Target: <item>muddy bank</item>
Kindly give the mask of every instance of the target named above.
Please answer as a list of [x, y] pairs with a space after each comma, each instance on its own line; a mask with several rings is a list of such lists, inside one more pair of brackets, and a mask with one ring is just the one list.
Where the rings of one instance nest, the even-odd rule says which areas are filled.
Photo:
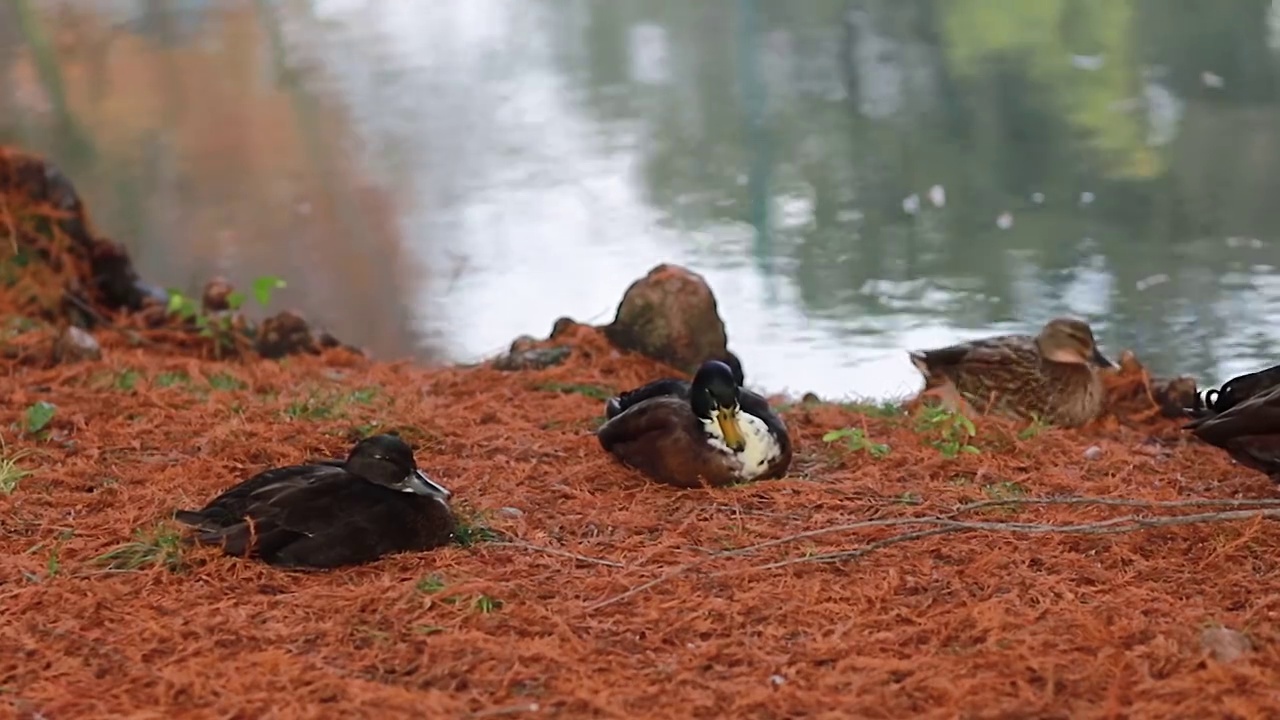
[[[380, 362], [341, 348], [317, 348], [279, 362], [248, 351], [217, 360], [200, 334], [110, 307], [80, 275], [76, 286], [112, 324], [91, 326], [100, 356], [57, 362], [47, 354], [68, 320], [32, 310], [24, 275], [0, 288], [3, 323], [0, 488], [0, 706], [17, 717], [90, 718], [149, 712], [189, 716], [572, 717], [926, 717], [1252, 717], [1277, 713], [1273, 679], [1280, 668], [1274, 599], [1280, 591], [1280, 530], [1257, 513], [1277, 496], [1272, 483], [1180, 431], [1138, 370], [1112, 378], [1118, 412], [1084, 431], [1065, 431], [976, 418], [974, 428], [922, 408], [775, 399], [795, 441], [796, 457], [786, 478], [725, 489], [681, 491], [649, 482], [603, 455], [593, 436], [608, 395], [675, 370], [645, 355], [620, 351], [604, 330], [562, 321], [548, 340], [520, 340], [517, 359], [442, 369]], [[456, 546], [326, 574], [288, 573], [178, 545], [169, 512], [193, 505], [262, 466], [342, 453], [355, 437], [394, 428], [416, 445], [421, 466], [452, 489], [464, 529]]]

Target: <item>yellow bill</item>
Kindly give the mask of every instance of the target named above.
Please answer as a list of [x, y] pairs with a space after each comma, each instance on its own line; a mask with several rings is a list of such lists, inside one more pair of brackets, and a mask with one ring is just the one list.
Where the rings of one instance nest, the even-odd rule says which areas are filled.
[[741, 451], [745, 446], [745, 441], [737, 417], [736, 409], [722, 408], [718, 410], [717, 421], [722, 432], [725, 444], [734, 451]]

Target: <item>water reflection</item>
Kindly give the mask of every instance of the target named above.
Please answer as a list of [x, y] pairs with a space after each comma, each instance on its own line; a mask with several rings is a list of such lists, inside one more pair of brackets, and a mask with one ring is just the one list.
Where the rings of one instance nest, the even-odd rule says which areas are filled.
[[903, 350], [1004, 331], [1030, 331], [1054, 313], [1078, 313], [1094, 322], [1105, 348], [1136, 347], [1158, 372], [1194, 372], [1210, 382], [1275, 360], [1280, 275], [1273, 165], [1280, 161], [1275, 3], [1243, 0], [1225, 7], [1210, 0], [1156, 0], [810, 0], [802, 4], [761, 0], [437, 0], [417, 4], [340, 0], [232, 2], [21, 0], [0, 7], [0, 139], [49, 151], [74, 175], [106, 230], [130, 244], [147, 276], [188, 288], [213, 269], [242, 281], [266, 271], [290, 278], [285, 298], [379, 353], [467, 359], [495, 351], [518, 333], [545, 333], [558, 315], [605, 320], [628, 282], [658, 261], [686, 263], [709, 277], [752, 383], [770, 388], [885, 396], [918, 384]]

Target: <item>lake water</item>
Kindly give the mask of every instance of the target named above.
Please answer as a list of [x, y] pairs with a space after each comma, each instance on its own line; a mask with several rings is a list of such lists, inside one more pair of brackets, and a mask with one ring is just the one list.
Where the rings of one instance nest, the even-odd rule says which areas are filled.
[[1109, 0], [697, 0], [60, 0], [16, 0], [0, 5], [0, 140], [49, 154], [75, 181], [102, 229], [132, 249], [144, 278], [193, 292], [214, 272], [243, 284], [268, 273], [290, 282], [278, 298], [381, 356], [467, 361], [496, 352], [518, 334], [546, 335], [557, 316], [607, 322], [627, 285], [660, 261], [684, 264], [708, 277], [752, 386], [829, 395], [896, 396], [920, 384], [904, 352], [999, 332], [1032, 331], [1057, 313], [1087, 317], [1109, 355], [1132, 347], [1157, 373], [1190, 373], [1208, 383], [1275, 362], [1280, 333], [1280, 6], [1266, 0]]

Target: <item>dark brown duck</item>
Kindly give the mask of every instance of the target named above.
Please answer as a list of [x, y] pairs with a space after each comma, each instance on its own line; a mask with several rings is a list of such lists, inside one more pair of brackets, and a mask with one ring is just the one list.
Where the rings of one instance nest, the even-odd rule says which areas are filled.
[[451, 492], [427, 477], [417, 466], [412, 450], [399, 436], [383, 434], [370, 437], [356, 444], [345, 461], [328, 460], [266, 470], [223, 492], [198, 511], [178, 510], [174, 519], [198, 529], [192, 540], [199, 544], [221, 546], [228, 555], [252, 557], [280, 567], [325, 569], [367, 563], [389, 553], [424, 550], [449, 543], [456, 524], [449, 503]]

